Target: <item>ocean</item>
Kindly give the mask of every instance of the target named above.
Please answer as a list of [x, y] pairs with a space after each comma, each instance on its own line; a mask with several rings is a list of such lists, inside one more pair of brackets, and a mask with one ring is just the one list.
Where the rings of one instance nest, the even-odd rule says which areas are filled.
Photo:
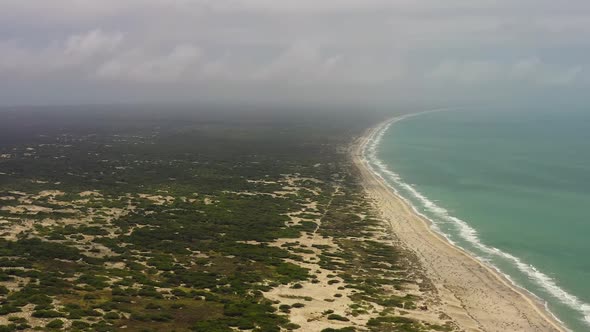
[[365, 152], [371, 165], [403, 197], [419, 212], [432, 221], [432, 227], [453, 243], [496, 268], [514, 283], [540, 298], [554, 315], [573, 331], [590, 331], [590, 111], [473, 110], [448, 111], [428, 112], [405, 118], [383, 127], [372, 147]]

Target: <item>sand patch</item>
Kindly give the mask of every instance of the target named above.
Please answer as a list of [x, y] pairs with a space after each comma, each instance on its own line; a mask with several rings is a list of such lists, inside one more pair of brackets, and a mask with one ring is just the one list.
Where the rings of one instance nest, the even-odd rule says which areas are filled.
[[267, 185], [276, 184], [278, 183], [276, 181], [262, 180], [245, 180], [249, 183], [263, 184]]
[[[296, 239], [280, 239], [271, 243], [271, 246], [284, 247], [288, 245], [299, 249], [303, 249], [307, 252], [292, 252], [303, 258], [304, 262], [287, 259], [287, 262], [309, 269], [314, 276], [313, 281], [307, 281], [296, 283], [303, 287], [295, 288], [291, 285], [281, 285], [269, 291], [264, 293], [265, 297], [280, 303], [275, 306], [286, 305], [291, 306], [289, 318], [293, 323], [300, 325], [302, 331], [320, 331], [326, 328], [340, 328], [348, 326], [365, 326], [371, 315], [361, 315], [353, 316], [351, 306], [355, 303], [348, 297], [356, 291], [347, 288], [341, 289], [346, 286], [343, 279], [336, 276], [337, 272], [322, 268], [319, 264], [319, 254], [323, 251], [313, 246], [331, 247], [335, 251], [337, 247], [332, 238], [304, 235]], [[327, 319], [331, 313], [345, 317], [349, 321], [343, 321]], [[302, 307], [292, 307], [302, 305]]]
[[103, 196], [100, 192], [96, 191], [84, 191], [79, 193], [79, 196], [84, 197], [101, 197]]
[[0, 210], [7, 211], [13, 214], [36, 214], [40, 212], [46, 213], [50, 213], [53, 212], [53, 209], [34, 205], [20, 205], [16, 206], [3, 206]]
[[39, 192], [37, 196], [33, 196], [34, 198], [51, 197], [61, 196], [65, 195], [65, 193], [61, 191], [57, 190], [45, 190], [40, 192]]
[[170, 204], [174, 202], [174, 197], [170, 196], [155, 195], [145, 194], [139, 194], [138, 196], [141, 198], [147, 199], [151, 201], [155, 204], [157, 205], [161, 205]]

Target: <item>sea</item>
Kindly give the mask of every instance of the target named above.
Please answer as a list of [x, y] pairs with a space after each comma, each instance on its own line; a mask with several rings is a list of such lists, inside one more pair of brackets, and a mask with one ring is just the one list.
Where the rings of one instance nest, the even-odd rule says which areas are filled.
[[391, 121], [381, 127], [365, 151], [365, 156], [374, 170], [386, 180], [391, 187], [420, 213], [431, 221], [433, 229], [445, 236], [448, 240], [499, 271], [515, 284], [545, 303], [548, 310], [568, 328], [574, 331], [590, 331], [590, 110], [471, 109], [424, 112]]

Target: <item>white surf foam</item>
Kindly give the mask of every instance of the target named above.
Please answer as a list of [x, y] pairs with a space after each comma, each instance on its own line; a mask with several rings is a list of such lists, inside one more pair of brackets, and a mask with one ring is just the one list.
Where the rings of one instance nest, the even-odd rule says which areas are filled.
[[[398, 174], [390, 170], [377, 156], [377, 148], [390, 126], [397, 122], [422, 113], [410, 114], [392, 119], [384, 123], [373, 132], [362, 152], [363, 160], [373, 173], [379, 177], [418, 214], [431, 221], [432, 228], [452, 244], [457, 245], [450, 235], [442, 231], [438, 225], [442, 224], [451, 223], [457, 228], [459, 236], [480, 251], [490, 257], [483, 257], [479, 255], [473, 255], [478, 259], [486, 263], [503, 275], [516, 286], [522, 288], [538, 298], [538, 296], [519, 285], [508, 275], [490, 262], [492, 257], [497, 257], [509, 262], [525, 275], [558, 301], [581, 314], [584, 322], [590, 326], [590, 304], [584, 302], [574, 295], [559, 287], [555, 280], [531, 265], [526, 263], [519, 258], [494, 247], [484, 244], [480, 239], [476, 230], [466, 222], [449, 214], [447, 210], [439, 206], [421, 193], [413, 186], [404, 182]], [[421, 204], [423, 208], [437, 216], [436, 221], [420, 212], [416, 206], [399, 192], [398, 188], [409, 194]]]

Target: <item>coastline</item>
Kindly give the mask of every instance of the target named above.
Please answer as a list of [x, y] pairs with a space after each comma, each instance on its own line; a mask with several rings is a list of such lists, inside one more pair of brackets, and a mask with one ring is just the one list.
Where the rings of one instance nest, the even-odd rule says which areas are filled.
[[384, 126], [421, 113], [414, 113], [397, 117], [383, 122], [367, 130], [363, 136], [356, 141], [351, 148], [352, 159], [359, 172], [365, 190], [380, 212], [391, 230], [404, 246], [415, 254], [428, 277], [437, 290], [436, 299], [432, 299], [432, 309], [448, 315], [461, 329], [468, 331], [567, 331], [555, 317], [549, 312], [540, 301], [514, 285], [501, 274], [449, 242], [441, 235], [432, 230], [430, 222], [418, 214], [373, 171], [365, 159], [364, 154], [365, 148]]

